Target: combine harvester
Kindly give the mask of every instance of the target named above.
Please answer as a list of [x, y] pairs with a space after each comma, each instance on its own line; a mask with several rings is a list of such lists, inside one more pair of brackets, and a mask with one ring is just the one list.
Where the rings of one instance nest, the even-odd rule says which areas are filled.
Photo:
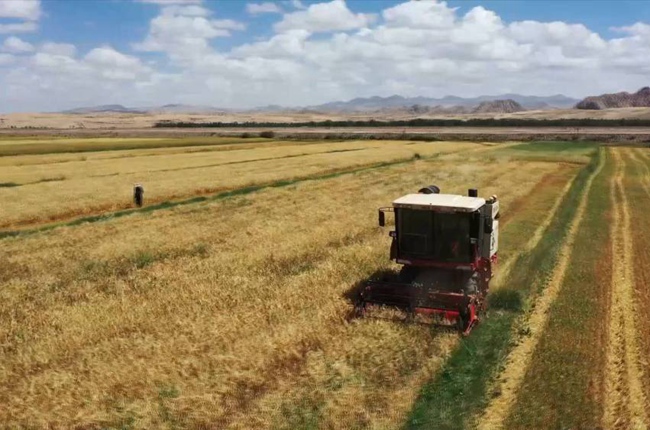
[[398, 274], [367, 282], [363, 287], [355, 308], [356, 316], [363, 316], [370, 305], [390, 306], [406, 311], [411, 318], [417, 313], [431, 316], [439, 323], [455, 325], [466, 336], [479, 321], [480, 315], [486, 310], [486, 299], [493, 274], [493, 266], [497, 261], [499, 214], [499, 202], [496, 195], [487, 200], [478, 197], [478, 190], [470, 189], [467, 196], [442, 194], [436, 185], [420, 189], [418, 194], [409, 194], [394, 201], [391, 207], [379, 208], [379, 226], [385, 226], [385, 212], [395, 212], [395, 231], [389, 232], [392, 239], [390, 258], [403, 266]]

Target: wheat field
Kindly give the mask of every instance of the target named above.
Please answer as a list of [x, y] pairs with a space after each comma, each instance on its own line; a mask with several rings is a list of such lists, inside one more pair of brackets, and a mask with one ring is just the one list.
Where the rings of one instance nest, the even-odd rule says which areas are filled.
[[371, 142], [358, 142], [308, 144], [300, 143], [250, 147], [239, 149], [232, 145], [225, 149], [219, 146], [214, 150], [197, 152], [195, 147], [181, 153], [170, 153], [164, 148], [160, 154], [139, 151], [116, 151], [87, 153], [80, 159], [63, 158], [59, 155], [36, 156], [38, 164], [24, 156], [18, 157], [20, 165], [3, 165], [0, 183], [8, 185], [0, 188], [0, 228], [48, 222], [82, 215], [128, 208], [131, 204], [132, 187], [134, 183], [144, 183], [146, 202], [155, 203], [191, 196], [202, 195], [258, 184], [322, 174], [381, 163], [431, 156], [448, 152], [483, 149], [482, 145], [467, 143], [435, 143]]
[[[48, 232], [3, 239], [0, 251], [0, 405], [0, 421], [10, 427], [63, 428], [397, 428], [405, 421], [422, 384], [433, 376], [459, 341], [456, 332], [386, 318], [351, 320], [350, 292], [373, 272], [392, 267], [387, 257], [389, 238], [376, 224], [376, 208], [423, 185], [437, 183], [445, 192], [464, 193], [468, 187], [478, 187], [483, 195], [500, 194], [505, 217], [502, 241], [521, 242], [521, 234], [508, 226], [544, 216], [534, 206], [554, 203], [578, 168], [575, 164], [516, 159], [501, 145], [489, 146], [465, 143], [366, 142], [268, 146], [198, 153], [173, 152], [115, 159], [125, 152], [91, 154], [86, 161], [46, 162], [47, 156], [37, 155], [39, 170], [28, 164], [9, 169], [5, 180], [29, 182], [44, 175], [65, 175], [61, 189], [32, 185], [33, 200], [18, 205], [9, 194], [1, 194], [3, 226], [75, 212], [77, 202], [94, 211], [116, 207], [114, 176], [88, 177], [112, 172], [128, 178], [127, 187], [137, 177], [166, 185], [160, 196], [189, 195], [211, 188], [213, 181], [232, 187], [334, 171], [341, 174], [303, 180], [278, 188], [266, 188], [255, 193], [126, 216], [119, 219], [60, 227]], [[199, 165], [254, 160], [275, 157], [281, 158], [210, 170]], [[356, 167], [403, 159], [407, 162], [357, 171]], [[24, 187], [2, 189], [24, 197]], [[513, 251], [504, 253], [504, 262], [517, 256]], [[176, 168], [182, 173], [159, 172]]]

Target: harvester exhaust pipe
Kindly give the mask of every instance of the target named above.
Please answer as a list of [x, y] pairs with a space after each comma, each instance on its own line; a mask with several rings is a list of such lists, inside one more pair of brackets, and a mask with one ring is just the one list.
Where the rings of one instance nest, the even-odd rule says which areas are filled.
[[468, 192], [468, 196], [471, 197], [478, 197], [478, 190], [476, 189], [469, 189]]
[[420, 189], [418, 192], [418, 193], [423, 194], [438, 194], [440, 193], [440, 189], [438, 186], [434, 185], [431, 185]]

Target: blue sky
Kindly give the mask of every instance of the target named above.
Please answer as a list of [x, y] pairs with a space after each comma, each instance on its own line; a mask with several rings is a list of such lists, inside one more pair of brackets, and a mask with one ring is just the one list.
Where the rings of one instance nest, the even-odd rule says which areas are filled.
[[[129, 50], [131, 41], [143, 39], [147, 35], [149, 21], [157, 15], [158, 7], [154, 4], [139, 3], [129, 0], [45, 0], [42, 4], [45, 16], [41, 23], [41, 33], [25, 39], [34, 40], [42, 38], [75, 44], [83, 50], [89, 50], [100, 44], [108, 43], [120, 50]], [[610, 28], [623, 26], [639, 21], [650, 22], [650, 1], [627, 0], [613, 1], [549, 1], [527, 0], [478, 1], [474, 0], [460, 1], [447, 1], [451, 7], [457, 7], [463, 13], [476, 6], [483, 6], [495, 11], [507, 22], [524, 20], [559, 21], [584, 24], [605, 37], [615, 37], [619, 35]], [[219, 42], [225, 49], [240, 43], [254, 41], [256, 37], [271, 34], [275, 16], [262, 15], [255, 19], [247, 32]], [[214, 0], [204, 2], [205, 6], [214, 11], [217, 15], [239, 20], [247, 20], [246, 1], [236, 0]], [[395, 0], [347, 0], [350, 10], [367, 13], [379, 13], [382, 9], [401, 3]], [[306, 6], [317, 1], [303, 1]]]
[[[538, 95], [564, 93], [577, 97], [606, 91], [633, 90], [650, 82], [650, 1], [483, 1], [313, 0], [250, 1], [192, 0], [0, 0], [0, 82], [7, 90], [0, 96], [1, 110], [46, 109], [99, 103], [148, 104], [179, 102], [244, 107], [268, 104], [305, 105], [360, 96], [392, 94], [438, 96], [453, 94], [469, 96], [499, 92], [518, 92]], [[263, 9], [268, 13], [251, 13]]]

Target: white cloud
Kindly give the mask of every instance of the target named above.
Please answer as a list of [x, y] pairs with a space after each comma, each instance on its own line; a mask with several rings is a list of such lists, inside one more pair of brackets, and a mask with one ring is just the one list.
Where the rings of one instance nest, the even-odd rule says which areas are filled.
[[195, 5], [171, 5], [163, 8], [161, 14], [168, 16], [175, 16], [179, 15], [193, 17], [205, 17], [210, 15], [211, 13], [209, 10], [201, 6]]
[[39, 28], [35, 22], [28, 21], [30, 22], [14, 23], [4, 24], [0, 24], [0, 34], [11, 34], [35, 32]]
[[40, 47], [38, 51], [44, 53], [54, 55], [58, 55], [62, 56], [71, 57], [75, 56], [77, 49], [74, 45], [70, 44], [60, 43], [46, 42]]
[[455, 22], [455, 9], [451, 9], [443, 2], [422, 1], [418, 2], [411, 1], [411, 2], [402, 3], [383, 11], [382, 15], [387, 24], [394, 27], [406, 27], [412, 29], [418, 28], [423, 29], [447, 29], [452, 27]]
[[249, 14], [258, 15], [256, 14], [278, 13], [282, 12], [281, 8], [275, 3], [271, 2], [266, 2], [262, 3], [248, 3], [246, 6], [246, 10]]
[[[98, 101], [123, 102], [133, 101], [140, 83], [150, 81], [155, 73], [138, 58], [124, 54], [108, 46], [95, 48], [82, 57], [77, 56], [73, 45], [46, 43], [36, 48], [36, 52], [29, 57], [23, 56], [9, 59], [13, 64], [8, 67], [0, 68], [0, 81], [3, 87], [0, 102], [7, 103], [15, 110], [34, 111], [60, 110], [66, 107], [93, 104]], [[4, 61], [1, 57], [7, 54], [0, 54], [0, 64]]]
[[374, 16], [363, 14], [355, 14], [349, 10], [344, 0], [334, 0], [328, 3], [319, 3], [310, 5], [306, 10], [289, 13], [283, 16], [283, 20], [274, 26], [275, 30], [279, 32], [291, 30], [302, 29], [315, 32], [346, 31], [364, 27], [370, 24], [374, 21]]
[[267, 41], [244, 45], [234, 49], [232, 53], [237, 58], [245, 58], [251, 56], [270, 56], [274, 58], [299, 58], [303, 56], [305, 52], [305, 43], [311, 34], [305, 30], [292, 30], [276, 35]]
[[133, 48], [138, 51], [167, 52], [178, 58], [188, 58], [204, 54], [210, 50], [209, 40], [218, 37], [227, 37], [231, 35], [231, 31], [244, 30], [246, 25], [230, 19], [210, 19], [211, 12], [207, 9], [197, 6], [182, 7], [171, 6], [163, 8], [160, 14], [151, 21], [148, 35], [143, 42], [134, 44]]
[[40, 0], [0, 0], [0, 18], [6, 18], [12, 20], [22, 20], [22, 22], [16, 22], [0, 23], [0, 34], [14, 34], [34, 32], [39, 28], [37, 22], [41, 15], [41, 5]]
[[105, 79], [124, 80], [134, 80], [139, 76], [146, 75], [151, 71], [147, 66], [143, 65], [139, 58], [126, 55], [119, 52], [108, 46], [92, 49], [84, 58], [84, 62], [100, 73]]
[[23, 53], [32, 52], [34, 49], [33, 45], [18, 38], [19, 37], [11, 36], [5, 40], [2, 46], [1, 50], [5, 52], [12, 53]]
[[600, 50], [606, 47], [606, 42], [597, 34], [591, 31], [582, 24], [569, 24], [562, 22], [554, 22], [544, 23], [532, 21], [523, 21], [510, 24], [509, 29], [510, 34], [515, 40], [525, 43], [540, 43], [551, 46], [576, 46], [582, 49], [594, 50]]
[[0, 66], [4, 66], [12, 64], [15, 62], [15, 57], [12, 55], [8, 54], [0, 53]]
[[[287, 11], [275, 26], [276, 33], [228, 49], [216, 48], [215, 38], [226, 37], [245, 28], [245, 24], [215, 13], [205, 3], [179, 1], [154, 1], [162, 5], [157, 16], [150, 21], [147, 37], [132, 46], [135, 50], [162, 52], [152, 63], [105, 45], [79, 53], [72, 44], [37, 43], [34, 52], [13, 56], [8, 53], [0, 55], [0, 105], [23, 110], [40, 110], [92, 104], [119, 103], [138, 106], [173, 102], [231, 107], [248, 107], [268, 104], [307, 105], [362, 96], [401, 94], [407, 96], [479, 95], [487, 93], [566, 94], [576, 96], [647, 86], [650, 73], [650, 24], [635, 23], [619, 28], [617, 38], [607, 39], [581, 23], [525, 21], [507, 22], [488, 8], [479, 6], [463, 13], [442, 1], [411, 1], [384, 8], [378, 21], [353, 9], [356, 3], [340, 0], [312, 3], [303, 10], [292, 9], [291, 2], [280, 3]], [[19, 49], [15, 41], [4, 43]]]
[[650, 36], [650, 25], [645, 23], [638, 22], [630, 26], [618, 27], [614, 27], [613, 30], [623, 33], [627, 33], [631, 35], [638, 36], [643, 36], [645, 37]]
[[234, 20], [228, 19], [224, 19], [220, 20], [211, 20], [211, 24], [214, 28], [230, 30], [238, 31], [242, 31], [246, 29], [246, 25], [240, 22]]
[[203, 0], [135, 0], [142, 3], [156, 4], [161, 5], [178, 5], [197, 4], [201, 4]]
[[38, 20], [41, 14], [41, 9], [40, 0], [5, 0], [0, 2], [0, 18], [15, 18], [34, 21]]

